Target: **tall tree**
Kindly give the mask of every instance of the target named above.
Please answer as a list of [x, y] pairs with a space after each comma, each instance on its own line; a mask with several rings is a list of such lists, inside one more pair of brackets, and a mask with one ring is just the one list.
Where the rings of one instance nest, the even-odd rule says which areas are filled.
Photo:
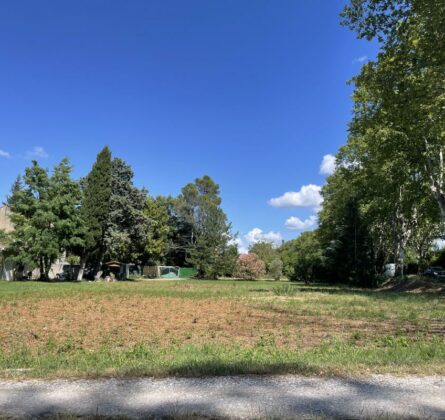
[[[445, 49], [436, 47], [445, 43], [445, 2], [438, 0], [352, 0], [342, 13], [343, 23], [355, 31], [359, 38], [377, 39], [381, 46], [377, 59], [363, 66], [359, 75], [354, 78], [354, 112], [347, 146], [343, 150], [343, 165], [357, 166], [366, 182], [362, 184], [368, 195], [361, 204], [361, 210], [365, 209], [374, 240], [396, 264], [396, 273], [400, 273], [403, 267], [405, 250], [412, 241], [417, 243], [420, 256], [425, 248], [425, 241], [419, 241], [419, 233], [427, 223], [437, 225], [438, 221], [431, 208], [431, 199], [435, 199], [437, 208], [445, 222], [445, 169], [443, 159], [445, 140], [445, 119], [443, 111], [445, 104]], [[392, 242], [392, 249], [388, 252], [388, 242]]]
[[170, 265], [179, 266], [186, 266], [189, 264], [187, 260], [188, 256], [188, 251], [194, 239], [193, 218], [188, 217], [188, 213], [184, 212], [184, 203], [181, 197], [174, 198], [169, 198], [167, 205], [168, 206], [169, 220], [168, 248], [166, 258], [166, 263]]
[[288, 277], [290, 281], [304, 281], [306, 284], [316, 278], [319, 274], [321, 263], [321, 247], [316, 232], [313, 231], [309, 232], [304, 232], [295, 239], [284, 243], [278, 250], [283, 261], [284, 274]]
[[367, 156], [373, 155], [369, 151], [378, 151], [380, 160], [382, 166], [392, 161], [406, 168], [409, 175], [406, 180], [416, 184], [416, 188], [422, 189], [423, 194], [430, 194], [436, 201], [443, 220], [445, 220], [445, 172], [444, 159], [445, 137], [445, 115], [443, 111], [445, 104], [445, 49], [440, 47], [445, 44], [445, 3], [441, 0], [351, 0], [343, 13], [344, 23], [357, 32], [358, 37], [370, 39], [377, 38], [382, 46], [376, 60], [365, 65], [358, 76], [354, 78], [355, 88], [354, 100], [355, 104], [353, 130], [359, 130], [369, 150]]
[[104, 147], [104, 149], [99, 153], [91, 171], [83, 182], [84, 187], [81, 213], [85, 230], [85, 246], [82, 253], [81, 264], [78, 279], [82, 279], [85, 266], [87, 260], [94, 267], [96, 272], [98, 272], [103, 262], [106, 250], [106, 234], [110, 218], [112, 187], [111, 153], [108, 147]]
[[192, 233], [187, 252], [187, 262], [198, 269], [198, 277], [215, 279], [227, 270], [228, 260], [233, 258], [231, 242], [232, 237], [230, 224], [225, 213], [220, 206], [221, 200], [219, 193], [219, 186], [208, 176], [204, 176], [185, 186], [179, 198], [178, 211], [182, 219], [192, 227]]
[[129, 165], [119, 158], [113, 158], [111, 166], [111, 184], [110, 213], [105, 235], [106, 254], [112, 259], [117, 259], [125, 262], [138, 261], [142, 259], [145, 249], [145, 245], [148, 219], [144, 211], [146, 206], [147, 193], [145, 189], [140, 190], [134, 186], [133, 181], [134, 173]]
[[159, 197], [148, 197], [146, 201], [144, 211], [148, 224], [144, 250], [147, 261], [156, 265], [164, 263], [170, 248], [169, 243], [170, 244], [169, 238], [172, 231], [171, 219], [169, 210], [172, 199], [169, 197], [157, 196]]
[[55, 217], [53, 227], [58, 240], [59, 248], [60, 253], [67, 253], [78, 254], [78, 250], [84, 247], [85, 232], [80, 212], [81, 200], [82, 196], [79, 183], [71, 178], [72, 166], [66, 157], [54, 168], [54, 172], [52, 176], [49, 191], [51, 210]]
[[15, 227], [12, 246], [16, 262], [23, 266], [30, 263], [36, 263], [39, 267], [41, 280], [47, 279], [51, 265], [59, 255], [59, 248], [54, 226], [56, 220], [55, 216], [51, 211], [49, 191], [50, 185], [50, 179], [47, 171], [39, 166], [37, 162], [33, 161], [31, 166], [25, 169], [24, 182], [23, 188], [18, 188], [14, 184], [14, 191], [9, 203], [12, 213], [11, 218]]
[[65, 158], [60, 164], [55, 167], [53, 175], [49, 176], [48, 171], [40, 167], [37, 162], [33, 161], [31, 167], [26, 168], [23, 183], [19, 180], [14, 183], [12, 193], [7, 201], [12, 213], [11, 218], [15, 228], [11, 235], [12, 239], [11, 248], [15, 261], [22, 267], [28, 264], [38, 264], [41, 279], [48, 279], [50, 269], [55, 260], [75, 246], [82, 242], [81, 226], [79, 214], [80, 193], [78, 184], [71, 179], [71, 166]]

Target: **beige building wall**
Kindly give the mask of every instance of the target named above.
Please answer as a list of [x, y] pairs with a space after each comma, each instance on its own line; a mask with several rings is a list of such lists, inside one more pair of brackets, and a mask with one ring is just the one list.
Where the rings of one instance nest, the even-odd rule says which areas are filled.
[[10, 209], [7, 205], [0, 207], [0, 230], [3, 230], [7, 232], [11, 232], [14, 228], [12, 223], [10, 219]]
[[[5, 260], [3, 257], [3, 253], [4, 244], [0, 244], [0, 279], [9, 280], [13, 280], [14, 267], [13, 263]], [[2, 206], [0, 209], [0, 230], [3, 230], [7, 232], [11, 232], [13, 230], [13, 226], [10, 219], [9, 214], [10, 214], [10, 210], [8, 206]]]

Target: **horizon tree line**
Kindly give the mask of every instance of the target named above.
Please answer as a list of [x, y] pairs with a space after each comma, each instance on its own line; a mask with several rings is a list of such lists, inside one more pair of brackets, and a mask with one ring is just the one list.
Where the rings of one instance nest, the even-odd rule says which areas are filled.
[[[319, 225], [313, 232], [306, 232], [278, 247], [267, 244], [252, 245], [250, 251], [257, 254], [269, 270], [282, 267], [284, 274], [291, 280], [311, 281], [315, 279], [372, 287], [377, 285], [388, 263], [394, 263], [396, 276], [401, 276], [410, 265], [419, 273], [431, 262], [445, 261], [444, 255], [436, 255], [435, 240], [445, 238], [445, 50], [445, 2], [441, 0], [350, 0], [342, 13], [342, 24], [354, 31], [359, 39], [376, 40], [381, 46], [376, 58], [367, 62], [353, 79], [353, 111], [346, 142], [336, 155], [336, 169], [322, 189], [323, 205], [319, 215]], [[8, 201], [16, 228], [10, 245], [18, 264], [33, 260], [46, 277], [52, 261], [62, 252], [78, 257], [81, 267], [88, 267], [97, 272], [106, 257], [147, 262], [166, 261], [173, 265], [191, 264], [198, 269], [198, 276], [212, 278], [233, 273], [238, 254], [227, 217], [222, 210], [218, 185], [207, 175], [185, 186], [178, 197], [149, 197], [148, 192], [133, 185], [131, 168], [119, 158], [113, 158], [107, 147], [101, 152], [89, 175], [78, 182], [72, 180], [69, 160], [63, 160], [50, 175], [35, 162], [14, 185]]]
[[144, 264], [158, 264], [195, 267], [199, 278], [213, 278], [230, 273], [238, 255], [237, 248], [234, 244], [231, 225], [222, 209], [219, 186], [207, 175], [185, 186], [178, 197], [151, 197], [145, 188], [138, 189], [133, 182], [133, 172], [130, 166], [120, 158], [114, 157], [106, 146], [98, 155], [89, 175], [77, 181], [72, 179], [72, 167], [67, 157], [56, 165], [51, 174], [34, 161], [14, 183], [6, 202], [11, 210], [11, 219], [15, 229], [9, 236], [8, 251], [11, 259], [20, 267], [31, 264], [39, 266], [41, 280], [47, 279], [52, 264], [62, 255], [79, 264], [78, 281], [83, 278], [86, 269], [98, 276], [105, 261], [116, 259], [120, 261]]

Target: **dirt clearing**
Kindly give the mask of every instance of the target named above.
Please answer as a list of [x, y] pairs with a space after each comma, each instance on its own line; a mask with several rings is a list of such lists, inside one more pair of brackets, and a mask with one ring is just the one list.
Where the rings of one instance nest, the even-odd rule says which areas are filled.
[[[197, 344], [212, 342], [228, 344], [250, 344], [264, 341], [278, 346], [289, 345], [304, 348], [319, 345], [323, 340], [335, 336], [344, 340], [352, 336], [361, 341], [382, 335], [400, 332], [412, 336], [421, 332], [418, 325], [411, 322], [339, 319], [326, 316], [307, 316], [293, 313], [284, 309], [262, 308], [258, 303], [248, 300], [171, 298], [161, 297], [114, 296], [98, 296], [90, 298], [86, 297], [28, 299], [0, 305], [0, 318], [2, 322], [0, 333], [0, 345], [2, 350], [23, 345], [35, 349], [56, 342], [65, 342], [78, 349], [97, 349], [103, 346], [118, 348], [130, 347], [141, 342], [160, 347], [176, 344], [190, 343]], [[445, 331], [443, 323], [439, 325], [432, 323], [429, 327], [439, 334]]]

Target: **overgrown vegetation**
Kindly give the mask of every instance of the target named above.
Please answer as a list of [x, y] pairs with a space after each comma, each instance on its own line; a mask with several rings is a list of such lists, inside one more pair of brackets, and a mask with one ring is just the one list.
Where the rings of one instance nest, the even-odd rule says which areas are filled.
[[296, 240], [281, 247], [286, 275], [302, 280], [322, 278], [335, 282], [346, 280], [353, 285], [376, 286], [386, 264], [394, 262], [396, 275], [401, 275], [404, 269], [421, 273], [431, 261], [434, 253], [434, 240], [444, 237], [445, 205], [444, 147], [445, 143], [445, 49], [440, 47], [445, 44], [445, 3], [440, 0], [351, 0], [342, 13], [342, 22], [357, 34], [358, 38], [379, 41], [380, 49], [376, 58], [365, 63], [356, 77], [352, 79], [354, 107], [347, 142], [336, 155], [336, 171], [328, 178], [323, 191], [323, 207], [319, 215], [319, 227], [314, 235]]
[[247, 373], [364, 374], [381, 372], [438, 374], [445, 373], [445, 326], [442, 314], [445, 309], [443, 295], [382, 292], [329, 286], [269, 281], [198, 281], [150, 281], [111, 283], [57, 283], [21, 282], [0, 284], [0, 315], [3, 321], [0, 336], [0, 376], [5, 377], [109, 376], [131, 375], [182, 376], [217, 375]]

